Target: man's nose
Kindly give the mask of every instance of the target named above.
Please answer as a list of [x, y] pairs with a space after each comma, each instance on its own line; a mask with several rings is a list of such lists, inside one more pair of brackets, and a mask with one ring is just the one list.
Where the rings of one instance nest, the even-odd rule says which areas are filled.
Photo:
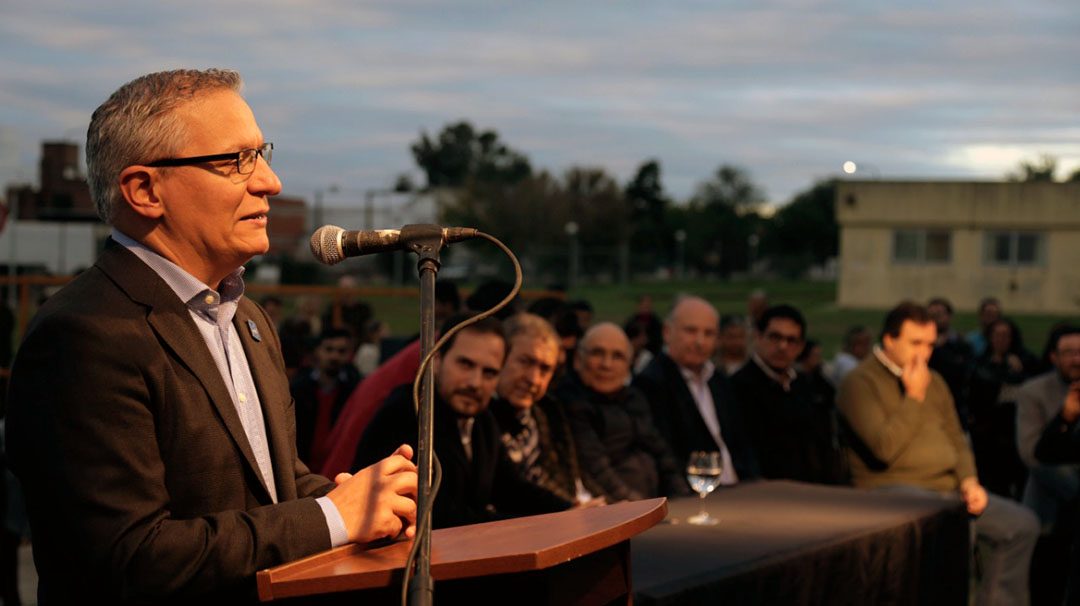
[[247, 183], [249, 192], [254, 195], [261, 196], [273, 196], [279, 194], [282, 189], [282, 184], [276, 174], [268, 163], [264, 159], [260, 158], [256, 161], [256, 166]]

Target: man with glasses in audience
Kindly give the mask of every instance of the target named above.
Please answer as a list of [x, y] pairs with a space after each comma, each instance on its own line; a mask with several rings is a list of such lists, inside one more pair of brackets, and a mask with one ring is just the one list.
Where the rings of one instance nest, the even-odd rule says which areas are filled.
[[732, 387], [748, 429], [762, 477], [769, 479], [784, 479], [833, 484], [846, 482], [845, 464], [838, 440], [834, 402], [825, 393], [817, 390], [810, 379], [796, 370], [795, 363], [805, 343], [806, 323], [801, 313], [791, 305], [777, 305], [766, 309], [759, 320], [755, 337], [755, 348], [750, 361], [731, 378]]
[[179, 70], [146, 75], [124, 85], [93, 113], [87, 136], [88, 181], [100, 215], [114, 229], [97, 263], [48, 300], [30, 325], [13, 367], [7, 434], [11, 464], [26, 491], [42, 603], [254, 603], [256, 571], [350, 542], [362, 543], [414, 532], [417, 476], [408, 446], [353, 476], [344, 472], [332, 481], [312, 473], [296, 456], [295, 422], [278, 337], [265, 311], [244, 296], [243, 264], [268, 250], [269, 199], [282, 188], [270, 164], [273, 145], [265, 141], [250, 108], [240, 95], [240, 75], [226, 70]]
[[623, 330], [615, 324], [606, 322], [592, 326], [581, 339], [574, 359], [575, 375], [569, 376], [570, 385], [563, 391], [582, 466], [603, 490], [608, 502], [684, 494], [689, 492], [683, 476], [684, 462], [676, 461], [668, 445], [652, 424], [647, 401], [638, 389], [627, 385], [630, 374], [631, 345]]

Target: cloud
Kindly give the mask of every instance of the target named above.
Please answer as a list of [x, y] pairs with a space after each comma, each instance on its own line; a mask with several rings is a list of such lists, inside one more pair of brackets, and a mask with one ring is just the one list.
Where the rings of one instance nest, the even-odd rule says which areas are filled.
[[1002, 0], [892, 3], [835, 0], [623, 2], [619, 3], [459, 1], [228, 0], [133, 4], [111, 0], [82, 4], [52, 0], [14, 0], [6, 4], [0, 27], [0, 129], [19, 127], [20, 156], [32, 172], [40, 140], [84, 129], [93, 108], [121, 83], [143, 72], [179, 66], [230, 66], [245, 74], [247, 95], [265, 131], [289, 151], [285, 176], [302, 191], [355, 179], [357, 188], [387, 185], [396, 173], [414, 168], [407, 146], [422, 129], [433, 133], [459, 118], [496, 131], [540, 166], [559, 170], [574, 164], [600, 165], [625, 179], [646, 158], [660, 158], [669, 190], [685, 197], [723, 161], [744, 165], [778, 202], [837, 170], [846, 158], [874, 164], [885, 174], [960, 176], [992, 173], [1022, 153], [1046, 151], [1072, 157], [1080, 138], [1074, 126], [1080, 79], [1074, 58], [1080, 53], [1080, 12], [1064, 1], [1032, 0], [1021, 5]]

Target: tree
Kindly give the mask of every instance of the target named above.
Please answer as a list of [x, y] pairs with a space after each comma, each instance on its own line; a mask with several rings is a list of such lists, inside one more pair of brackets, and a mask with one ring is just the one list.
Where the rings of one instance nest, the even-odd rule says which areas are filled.
[[722, 165], [715, 173], [713, 178], [699, 185], [686, 210], [673, 218], [672, 225], [682, 224], [687, 234], [686, 253], [688, 262], [705, 272], [724, 275], [749, 269], [752, 262], [750, 236], [759, 233], [763, 221], [756, 211], [763, 199], [762, 193], [743, 169], [729, 165]]
[[764, 199], [762, 192], [752, 181], [748, 172], [741, 168], [733, 165], [723, 164], [716, 170], [712, 179], [699, 185], [695, 198], [705, 205], [719, 205], [726, 206], [737, 212], [743, 213], [757, 209]]
[[1020, 161], [1017, 171], [1009, 174], [1007, 178], [1012, 181], [1029, 182], [1053, 182], [1058, 163], [1057, 158], [1049, 154], [1042, 154], [1035, 160], [1024, 160]]
[[641, 165], [635, 175], [627, 184], [624, 190], [625, 201], [629, 209], [630, 232], [629, 245], [642, 262], [634, 264], [638, 269], [654, 270], [658, 264], [666, 264], [671, 257], [673, 242], [673, 231], [667, 223], [670, 201], [664, 191], [661, 178], [661, 167], [657, 160], [649, 160]]
[[501, 142], [493, 129], [477, 133], [469, 122], [463, 121], [445, 126], [437, 138], [433, 140], [424, 131], [418, 141], [412, 144], [410, 148], [419, 167], [424, 171], [427, 178], [427, 187], [463, 187], [473, 180], [494, 183], [510, 184], [515, 183], [531, 175], [532, 171], [529, 161], [525, 156]]
[[839, 230], [835, 214], [835, 202], [836, 188], [834, 180], [818, 181], [808, 190], [798, 193], [791, 202], [779, 209], [769, 222], [762, 243], [763, 253], [769, 256], [775, 268], [787, 275], [798, 276], [814, 264], [821, 264], [838, 254]]

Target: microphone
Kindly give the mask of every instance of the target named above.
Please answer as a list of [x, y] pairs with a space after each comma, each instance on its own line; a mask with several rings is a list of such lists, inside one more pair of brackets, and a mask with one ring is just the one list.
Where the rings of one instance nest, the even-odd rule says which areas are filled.
[[349, 231], [337, 226], [325, 225], [316, 230], [311, 237], [310, 246], [313, 256], [322, 263], [332, 265], [350, 257], [400, 250], [412, 250], [423, 242], [431, 242], [435, 237], [439, 239], [438, 248], [448, 244], [477, 237], [478, 229], [455, 227], [445, 228], [435, 225], [407, 225], [400, 229], [361, 230]]

